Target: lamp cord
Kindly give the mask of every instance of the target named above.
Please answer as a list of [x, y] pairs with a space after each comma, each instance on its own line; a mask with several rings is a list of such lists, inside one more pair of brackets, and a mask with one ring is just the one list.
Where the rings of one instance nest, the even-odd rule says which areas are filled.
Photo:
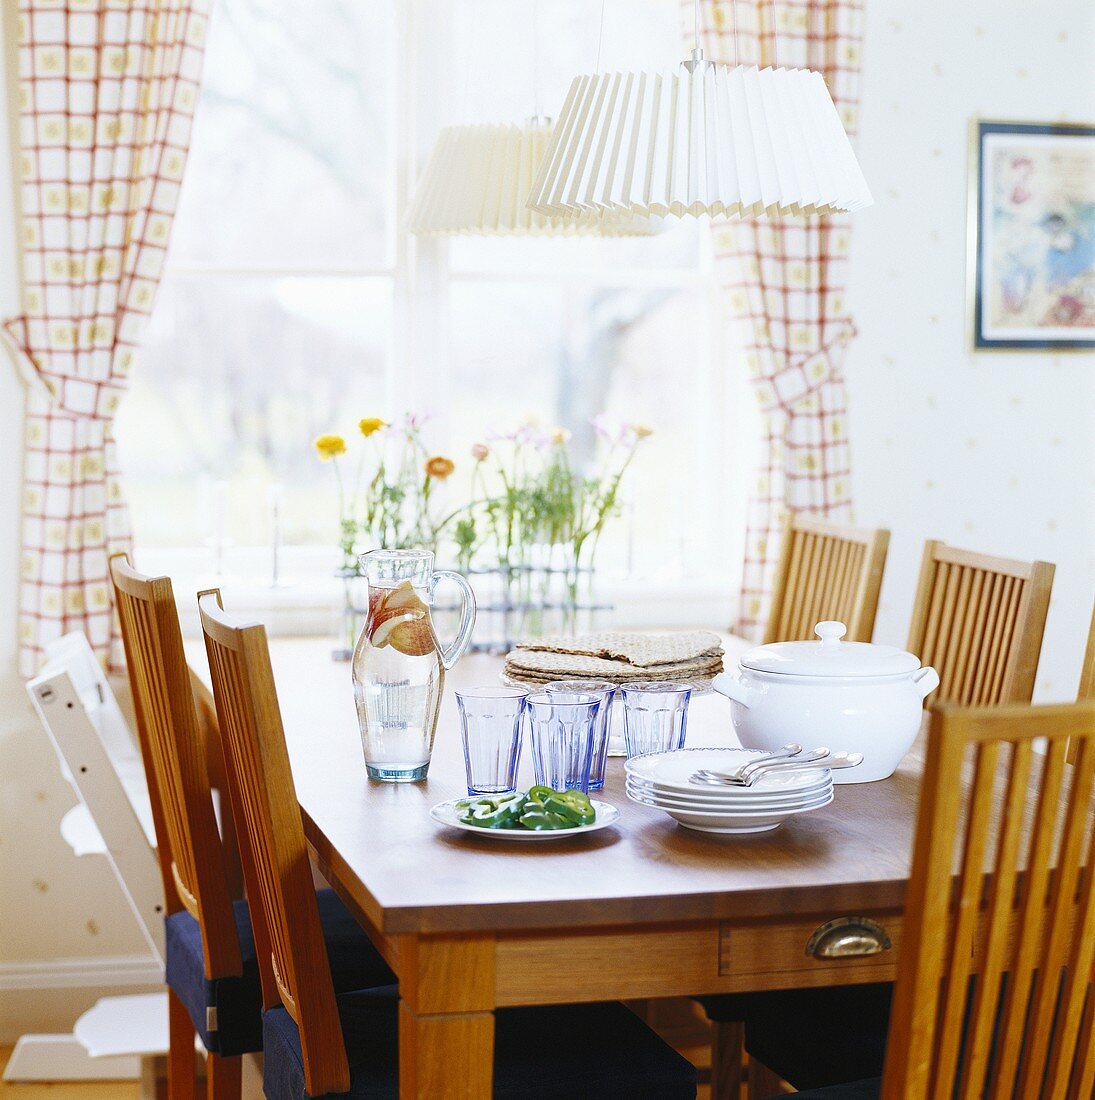
[[601, 64], [601, 55], [603, 38], [606, 0], [602, 0], [601, 4], [599, 26], [597, 53], [595, 68], [595, 72], [600, 72]]
[[538, 18], [539, 0], [533, 0], [532, 11], [533, 59], [533, 115], [539, 121], [541, 114], [539, 56]]

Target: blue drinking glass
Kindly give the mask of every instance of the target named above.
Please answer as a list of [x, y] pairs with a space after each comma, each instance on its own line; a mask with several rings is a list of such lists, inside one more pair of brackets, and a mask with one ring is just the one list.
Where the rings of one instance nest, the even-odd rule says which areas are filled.
[[510, 793], [516, 790], [517, 773], [522, 744], [522, 718], [528, 691], [522, 688], [510, 687], [481, 687], [455, 691], [459, 709], [469, 795]]
[[687, 715], [691, 694], [691, 687], [681, 683], [653, 681], [626, 683], [621, 686], [624, 710], [625, 737], [628, 757], [680, 749], [684, 746], [687, 726]]
[[606, 765], [609, 747], [609, 721], [613, 699], [616, 689], [615, 685], [607, 681], [574, 679], [548, 682], [544, 689], [548, 694], [562, 698], [578, 695], [597, 696], [601, 701], [595, 724], [592, 751], [592, 759], [588, 787], [590, 791], [604, 788]]
[[593, 755], [593, 739], [602, 699], [593, 695], [576, 694], [562, 698], [544, 691], [529, 695], [526, 701], [526, 713], [530, 731], [530, 742], [536, 783], [561, 791], [570, 789], [588, 792]]

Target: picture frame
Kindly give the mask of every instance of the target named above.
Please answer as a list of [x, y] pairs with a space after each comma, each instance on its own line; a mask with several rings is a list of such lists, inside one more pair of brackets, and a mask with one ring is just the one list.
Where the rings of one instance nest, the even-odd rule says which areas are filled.
[[1090, 351], [1095, 349], [1095, 125], [972, 120], [970, 130], [969, 179], [967, 226], [967, 297], [971, 351]]

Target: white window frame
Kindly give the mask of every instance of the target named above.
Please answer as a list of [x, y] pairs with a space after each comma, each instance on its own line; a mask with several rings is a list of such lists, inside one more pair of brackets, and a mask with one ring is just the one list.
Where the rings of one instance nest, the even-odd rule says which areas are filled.
[[[452, 381], [448, 341], [450, 284], [497, 278], [488, 271], [451, 272], [446, 240], [412, 236], [403, 227], [417, 172], [424, 166], [439, 128], [451, 122], [452, 96], [418, 74], [446, 73], [451, 84], [455, 76], [446, 60], [451, 4], [434, 0], [394, 1], [396, 47], [388, 89], [394, 114], [388, 190], [393, 210], [387, 265], [216, 265], [167, 261], [167, 273], [191, 276], [387, 278], [392, 281], [393, 314], [384, 400], [385, 408], [447, 408]], [[564, 271], [523, 273], [519, 279], [571, 287], [659, 287], [697, 290], [706, 302], [698, 340], [697, 384], [693, 401], [698, 453], [712, 458], [698, 463], [682, 509], [698, 526], [680, 532], [681, 545], [702, 545], [714, 551], [699, 575], [672, 581], [658, 580], [655, 592], [631, 579], [606, 578], [599, 590], [616, 606], [616, 621], [634, 626], [697, 625], [729, 621], [741, 561], [742, 524], [732, 522], [744, 506], [739, 478], [733, 490], [726, 483], [726, 467], [742, 458], [733, 421], [727, 422], [726, 411], [741, 407], [742, 381], [715, 365], [725, 362], [723, 326], [716, 324], [718, 297], [709, 232], [701, 234], [701, 264], [695, 268], [587, 269], [578, 274]], [[283, 587], [270, 586], [270, 547], [233, 547], [227, 554], [230, 570], [219, 580], [232, 594], [233, 608], [265, 613], [274, 633], [313, 633], [330, 631], [341, 588], [331, 573], [338, 558], [334, 547], [291, 546], [281, 549], [280, 575], [308, 578]], [[138, 547], [141, 568], [174, 576], [180, 594], [210, 575], [209, 549]], [[445, 447], [443, 422], [436, 443]], [[184, 624], [194, 627], [192, 617], [184, 614]]]

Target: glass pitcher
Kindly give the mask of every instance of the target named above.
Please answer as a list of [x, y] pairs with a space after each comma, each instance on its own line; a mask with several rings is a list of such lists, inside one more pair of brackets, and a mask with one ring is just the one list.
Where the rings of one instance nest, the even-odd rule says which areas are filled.
[[[467, 581], [457, 573], [433, 569], [434, 555], [427, 550], [375, 550], [359, 558], [368, 586], [368, 614], [353, 655], [352, 672], [356, 704], [368, 777], [391, 782], [410, 782], [424, 779], [429, 767], [446, 670], [450, 670], [468, 648], [475, 619], [475, 597]], [[430, 612], [436, 586], [441, 579], [453, 580], [462, 592], [461, 620], [455, 641], [446, 649], [438, 642]]]

